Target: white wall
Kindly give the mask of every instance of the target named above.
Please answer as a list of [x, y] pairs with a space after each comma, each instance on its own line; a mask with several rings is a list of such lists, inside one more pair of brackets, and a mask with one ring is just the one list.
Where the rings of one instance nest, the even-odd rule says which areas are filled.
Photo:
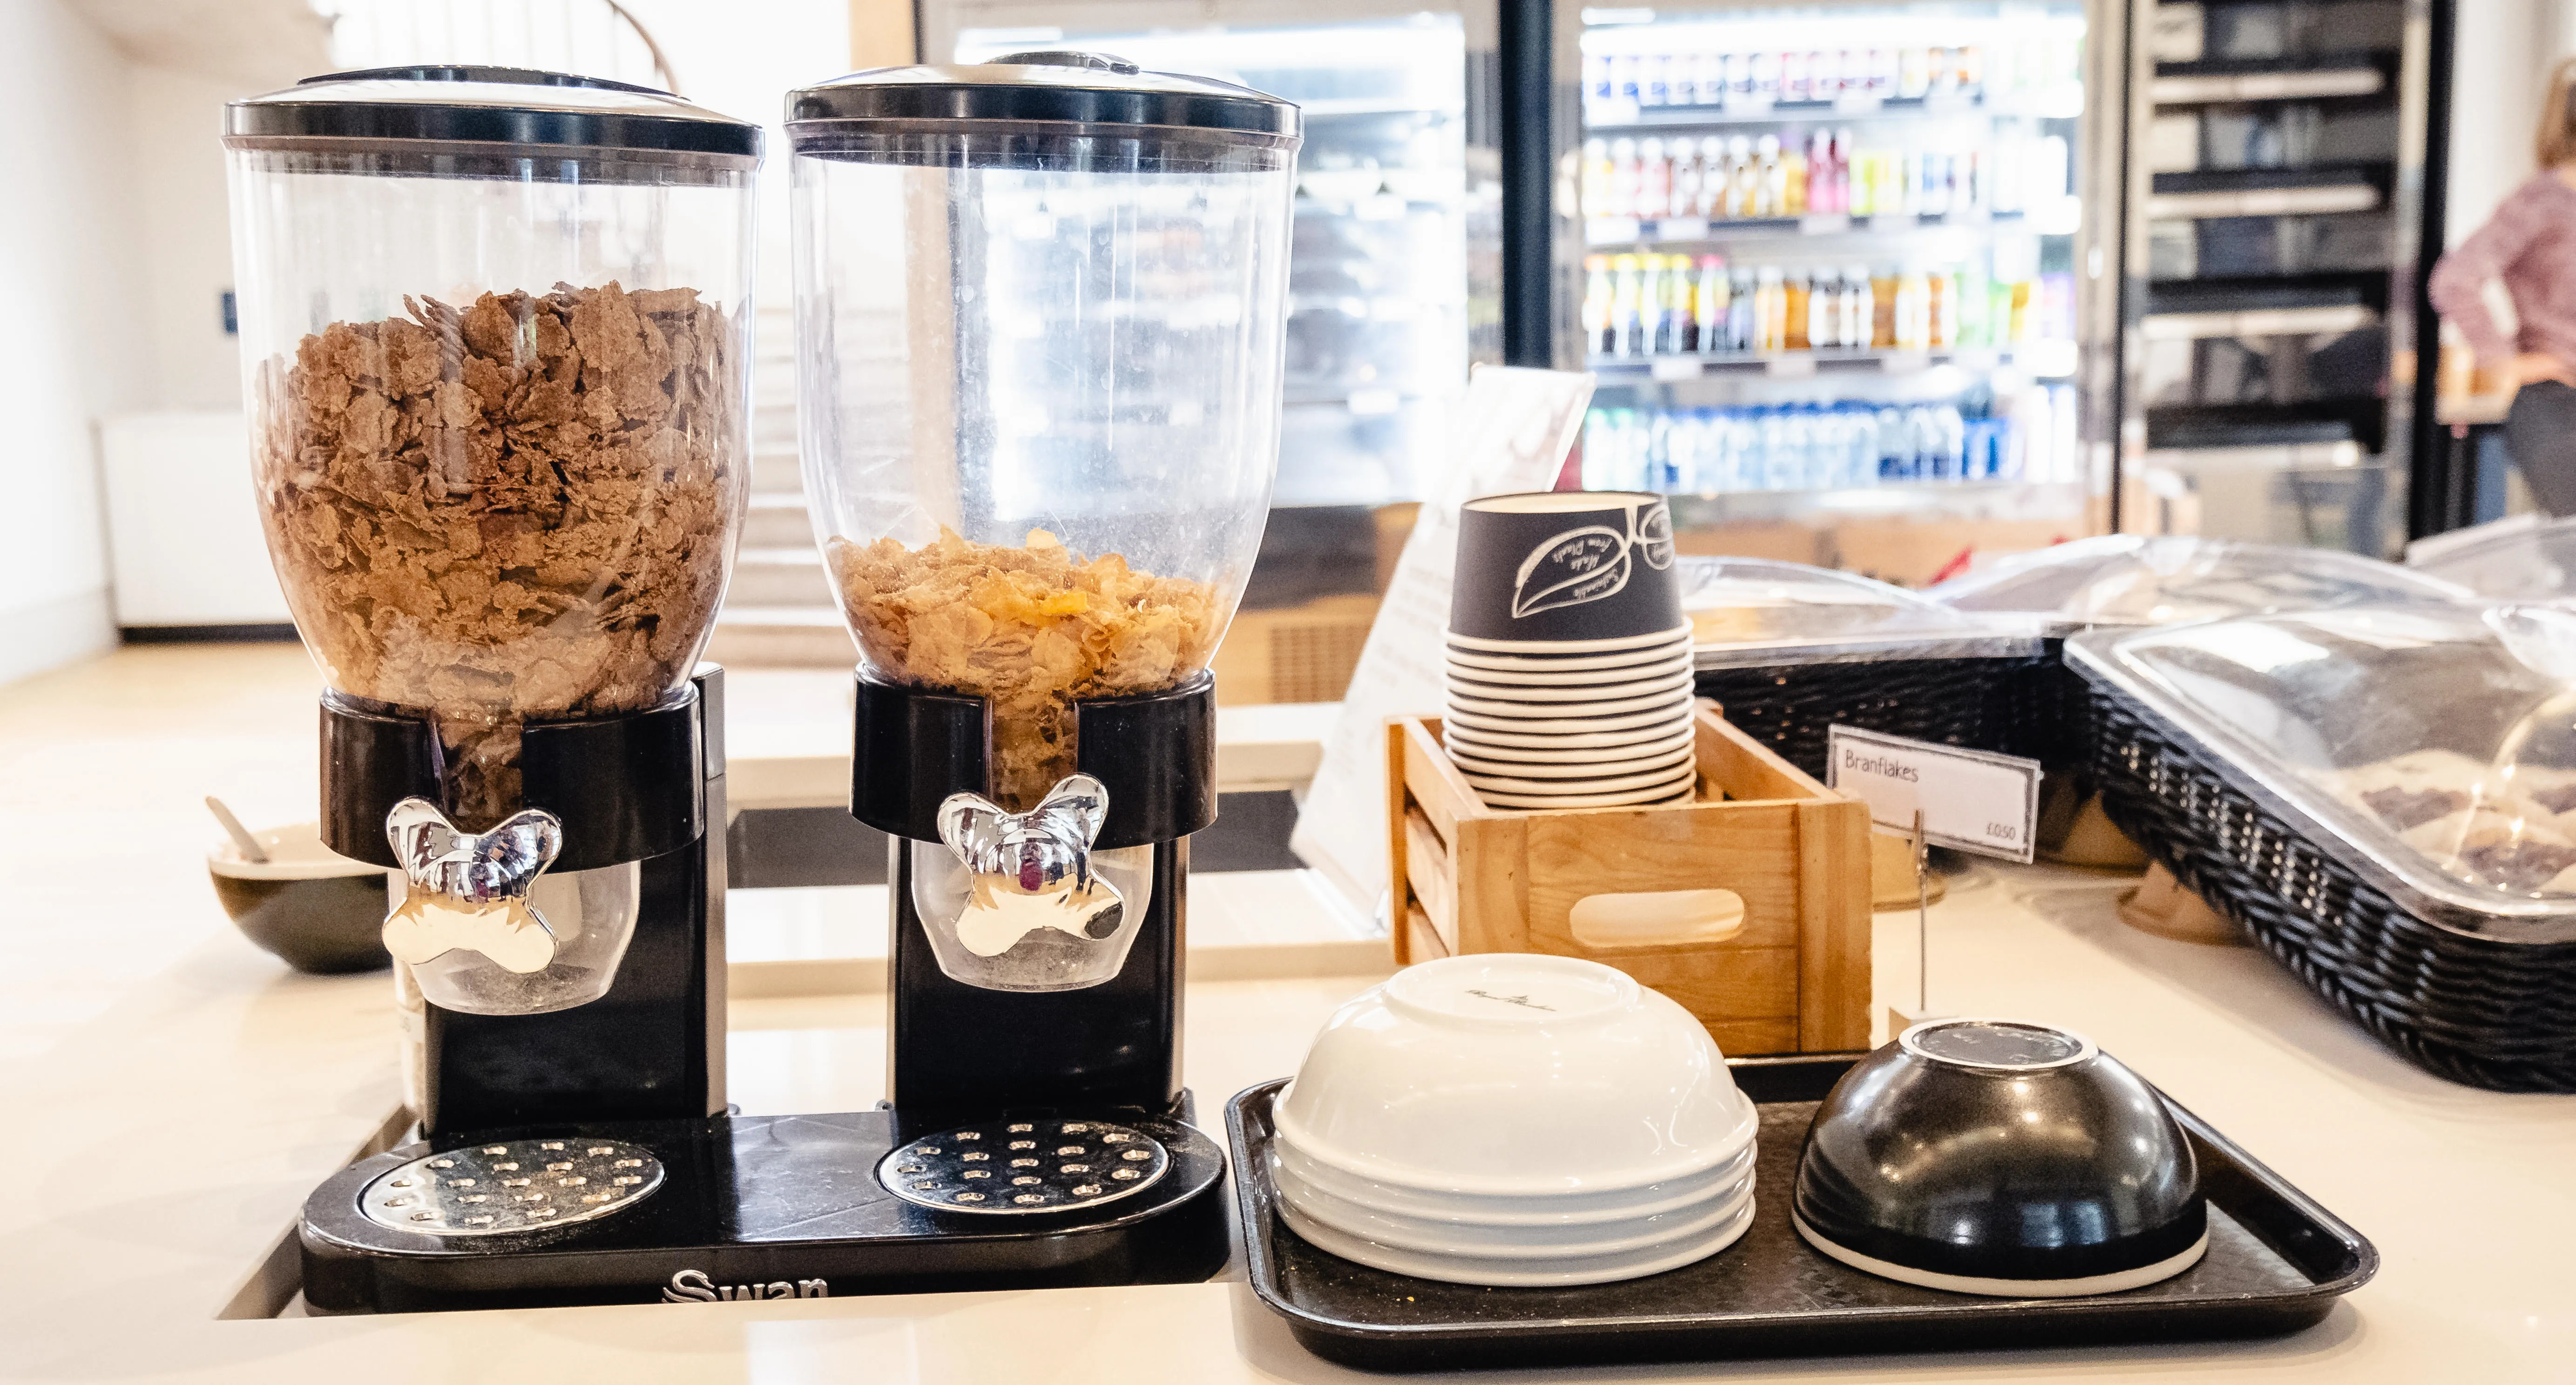
[[2560, 54], [2570, 51], [2569, 18], [2576, 18], [2576, 7], [2563, 0], [2464, 0], [2457, 6], [2445, 244], [2454, 245], [2483, 225], [2495, 207], [2534, 172], [2532, 145], [2547, 72]]
[[225, 102], [289, 85], [301, 74], [283, 72], [274, 81], [219, 77], [148, 66], [131, 68], [134, 176], [147, 293], [146, 324], [150, 336], [154, 407], [181, 410], [240, 408], [239, 358], [235, 339], [222, 330], [221, 297], [233, 282], [224, 155], [219, 143]]
[[[3, 0], [0, 12], [0, 172], [0, 291], [12, 295], [11, 331], [0, 336], [0, 476], [9, 538], [0, 544], [0, 683], [80, 658], [113, 645], [96, 436], [98, 419], [129, 411], [239, 408], [237, 344], [221, 330], [220, 296], [233, 280], [220, 128], [222, 103], [322, 71], [318, 33], [299, 0], [206, 0], [170, 7], [101, 5], [100, 0]], [[779, 124], [784, 91], [847, 70], [847, 0], [768, 0], [756, 5], [709, 5], [700, 0], [629, 0], [671, 56], [692, 100], [769, 125], [771, 149], [761, 206], [763, 303], [787, 302], [786, 152]], [[123, 36], [123, 54], [100, 25]]]
[[11, 302], [10, 329], [0, 335], [0, 486], [5, 486], [7, 540], [0, 543], [0, 683], [85, 656], [113, 644], [93, 424], [103, 414], [140, 405], [151, 397], [153, 366], [134, 182], [126, 64], [106, 38], [55, 0], [10, 0], [0, 8], [0, 157], [0, 287]]

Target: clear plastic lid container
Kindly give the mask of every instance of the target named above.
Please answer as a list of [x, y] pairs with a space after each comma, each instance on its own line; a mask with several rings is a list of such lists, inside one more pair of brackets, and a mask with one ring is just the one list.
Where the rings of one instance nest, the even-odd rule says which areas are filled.
[[983, 64], [867, 71], [791, 95], [802, 442], [808, 503], [844, 610], [868, 667], [891, 681], [985, 696], [993, 706], [995, 798], [1025, 809], [1074, 768], [1075, 701], [1167, 690], [1206, 666], [1234, 611], [1264, 529], [1279, 440], [1291, 199], [1300, 125], [1294, 105], [1228, 83], [1149, 71], [1100, 55], [1038, 51]]
[[2408, 548], [2408, 570], [2433, 578], [2449, 581], [2491, 600], [2521, 600], [2576, 596], [2576, 517], [2543, 520], [2522, 517], [2417, 542]]
[[1930, 587], [1923, 596], [1956, 610], [2039, 615], [2052, 635], [2103, 625], [2158, 625], [2217, 617], [2383, 601], [2468, 599], [2463, 589], [2400, 566], [2344, 552], [2181, 536], [2108, 535], [2069, 542], [2002, 560], [1985, 570]]
[[2311, 838], [2445, 926], [2514, 942], [2576, 939], [2576, 607], [2395, 603], [2229, 618], [2157, 629], [2091, 632], [2068, 640], [2068, 661], [2214, 752], [2237, 786], [2312, 826]]
[[299, 630], [334, 690], [437, 722], [446, 750], [446, 811], [469, 830], [489, 826], [520, 806], [516, 752], [521, 724], [641, 711], [673, 693], [694, 666], [721, 598], [747, 491], [746, 398], [759, 129], [645, 88], [518, 69], [442, 66], [341, 73], [229, 105], [226, 114], [241, 341], [259, 506], [273, 560]]
[[1767, 665], [1937, 658], [2026, 657], [2040, 652], [2040, 641], [2027, 621], [1967, 614], [1929, 601], [1914, 592], [1851, 573], [1777, 560], [1686, 556], [1677, 560], [1684, 609], [1694, 628], [1695, 666], [1710, 669]]

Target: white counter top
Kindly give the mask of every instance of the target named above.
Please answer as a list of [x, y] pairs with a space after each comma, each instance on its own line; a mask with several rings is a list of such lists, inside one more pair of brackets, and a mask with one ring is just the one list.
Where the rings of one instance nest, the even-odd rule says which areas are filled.
[[[17, 1381], [455, 1382], [486, 1377], [605, 1381], [1311, 1382], [1366, 1379], [1307, 1356], [1240, 1284], [319, 1319], [231, 1318], [274, 1297], [260, 1270], [292, 1271], [290, 1225], [308, 1189], [376, 1136], [395, 1106], [391, 1007], [384, 977], [300, 978], [230, 935], [198, 872], [208, 832], [194, 799], [211, 787], [236, 793], [271, 820], [311, 811], [311, 681], [248, 654], [197, 661], [133, 650], [103, 664], [0, 690], [0, 866], [15, 884], [0, 1001], [10, 1062], [0, 1064], [0, 1188], [0, 1380]], [[2258, 954], [2167, 941], [2127, 930], [2111, 912], [2115, 882], [2064, 870], [1979, 869], [1933, 911], [1933, 1005], [1943, 1010], [2011, 1013], [2078, 1026], [2375, 1240], [2383, 1272], [2313, 1330], [2282, 1341], [1550, 1372], [1543, 1379], [2051, 1380], [2084, 1375], [2362, 1382], [2566, 1380], [2575, 1357], [2576, 1099], [2478, 1093], [2419, 1073], [2331, 1014]], [[865, 993], [739, 999], [730, 1066], [735, 1096], [750, 1111], [849, 1109], [873, 1100], [882, 1066], [881, 1000]], [[1190, 995], [1187, 1072], [1205, 1103], [1292, 1068], [1312, 1028], [1363, 976], [1200, 981]], [[1879, 916], [1881, 997], [1912, 996], [1913, 918]], [[1210, 877], [1199, 892], [1256, 917], [1278, 883]], [[190, 682], [229, 670], [232, 692]]]

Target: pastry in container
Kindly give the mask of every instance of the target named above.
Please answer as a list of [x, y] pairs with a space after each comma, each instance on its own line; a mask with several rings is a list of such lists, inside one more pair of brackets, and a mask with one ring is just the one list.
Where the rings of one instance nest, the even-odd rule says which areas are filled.
[[2028, 681], [2021, 676], [2041, 654], [2041, 643], [2025, 621], [1958, 612], [1886, 583], [1840, 571], [1766, 559], [1685, 557], [1677, 560], [1685, 614], [1692, 624], [1696, 692], [1723, 704], [1726, 718], [1811, 775], [1825, 778], [1829, 727], [1836, 724], [1987, 751], [2018, 752], [2025, 716], [2016, 701]]
[[2562, 607], [2379, 603], [2073, 636], [2066, 661], [2088, 684], [2097, 731], [2090, 764], [2111, 821], [2332, 1004], [2427, 1069], [2476, 1085], [2512, 1090], [2576, 1090], [2576, 613]]

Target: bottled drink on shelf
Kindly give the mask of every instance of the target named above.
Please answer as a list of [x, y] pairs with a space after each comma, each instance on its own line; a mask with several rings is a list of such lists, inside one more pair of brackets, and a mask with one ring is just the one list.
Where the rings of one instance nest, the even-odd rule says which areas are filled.
[[1724, 100], [1722, 82], [1714, 55], [1701, 52], [1692, 52], [1680, 58], [1674, 102], [1699, 107], [1722, 107]]
[[1584, 214], [1589, 217], [1603, 217], [1622, 214], [1613, 210], [1614, 166], [1611, 157], [1609, 140], [1596, 137], [1586, 140], [1582, 152], [1582, 167], [1579, 197]]
[[1808, 292], [1805, 339], [1812, 350], [1840, 349], [1846, 345], [1841, 333], [1841, 301], [1843, 289], [1838, 272], [1829, 269], [1816, 272]]
[[1757, 271], [1755, 296], [1756, 304], [1757, 338], [1753, 349], [1776, 352], [1786, 348], [1786, 289], [1782, 271], [1776, 266], [1762, 266]]
[[1636, 355], [1651, 356], [1663, 354], [1661, 335], [1662, 306], [1665, 295], [1664, 257], [1659, 254], [1642, 254], [1636, 257], [1639, 265], [1639, 323]]
[[1644, 356], [1642, 336], [1642, 310], [1643, 279], [1638, 255], [1616, 255], [1612, 261], [1613, 287], [1610, 355], [1619, 357]]
[[1775, 52], [1758, 50], [1749, 56], [1746, 63], [1749, 74], [1748, 100], [1753, 104], [1764, 105], [1775, 103], [1779, 98], [1778, 56]]
[[1665, 257], [1665, 263], [1659, 347], [1661, 354], [1678, 355], [1690, 354], [1696, 349], [1692, 303], [1694, 284], [1691, 257], [1676, 254]]
[[2050, 470], [2042, 479], [2058, 483], [2074, 483], [2084, 480], [2084, 463], [2082, 459], [2076, 395], [2072, 385], [2054, 384], [2046, 387], [2051, 407], [2050, 452]]
[[1857, 95], [1866, 92], [1867, 80], [1868, 53], [1866, 49], [1846, 48], [1835, 55], [1837, 73], [1836, 82], [1836, 96]]
[[1956, 341], [1960, 346], [1984, 347], [1998, 344], [1991, 330], [1991, 282], [1984, 269], [1972, 258], [1957, 274], [1955, 288], [1956, 316]]
[[1717, 220], [1727, 217], [1733, 183], [1733, 166], [1729, 159], [1727, 142], [1722, 136], [1708, 135], [1700, 141], [1698, 154], [1701, 171], [1701, 180], [1693, 214], [1704, 219]]
[[1755, 146], [1757, 164], [1753, 197], [1745, 215], [1754, 219], [1782, 216], [1785, 197], [1785, 170], [1781, 161], [1780, 141], [1776, 134], [1766, 133], [1759, 136]]
[[1727, 158], [1729, 170], [1727, 208], [1724, 216], [1734, 219], [1745, 219], [1753, 216], [1761, 170], [1753, 157], [1753, 145], [1749, 136], [1735, 135], [1728, 140]]
[[1730, 408], [1592, 409], [1585, 420], [1583, 477], [1586, 487], [1717, 494], [1759, 491], [1821, 491], [1900, 483], [1953, 483], [1996, 480], [2071, 481], [2071, 444], [2056, 439], [2058, 398], [2073, 398], [2067, 386], [2028, 389], [1972, 419], [1955, 402], [1877, 406], [1854, 402], [1780, 404]]
[[1610, 170], [1608, 203], [1605, 215], [1616, 217], [1632, 217], [1637, 215], [1638, 196], [1642, 177], [1636, 140], [1619, 137], [1611, 141], [1609, 148]]
[[1609, 256], [1592, 255], [1585, 258], [1585, 285], [1582, 306], [1582, 319], [1588, 352], [1603, 355], [1615, 354], [1614, 301]]
[[1660, 138], [1648, 137], [1638, 143], [1638, 171], [1634, 207], [1630, 214], [1644, 220], [1656, 220], [1670, 215], [1670, 197], [1672, 185], [1672, 167], [1665, 154], [1664, 143]]
[[1702, 170], [1698, 141], [1685, 137], [1670, 140], [1667, 149], [1671, 164], [1669, 204], [1666, 215], [1677, 218], [1706, 216], [1700, 209], [1700, 193]]
[[1930, 349], [1930, 292], [1928, 276], [1919, 267], [1908, 267], [1896, 277], [1894, 288], [1893, 348], [1902, 351], [1924, 351]]
[[1811, 303], [1813, 288], [1809, 272], [1796, 269], [1784, 275], [1783, 290], [1783, 328], [1780, 350], [1811, 350]]
[[1754, 280], [1749, 268], [1737, 267], [1729, 276], [1729, 302], [1725, 348], [1732, 353], [1752, 350], [1758, 337], [1759, 312]]
[[1844, 271], [1838, 338], [1847, 348], [1864, 349], [1873, 345], [1876, 316], [1872, 302], [1873, 290], [1868, 267], [1855, 264]]
[[1714, 355], [1730, 349], [1728, 327], [1731, 305], [1730, 283], [1724, 260], [1713, 254], [1700, 256], [1697, 266], [1697, 283], [1694, 296], [1694, 350], [1701, 355]]
[[1919, 99], [1928, 94], [1930, 81], [1930, 58], [1928, 50], [1918, 47], [1908, 47], [1898, 51], [1898, 71], [1894, 94], [1900, 99]]

